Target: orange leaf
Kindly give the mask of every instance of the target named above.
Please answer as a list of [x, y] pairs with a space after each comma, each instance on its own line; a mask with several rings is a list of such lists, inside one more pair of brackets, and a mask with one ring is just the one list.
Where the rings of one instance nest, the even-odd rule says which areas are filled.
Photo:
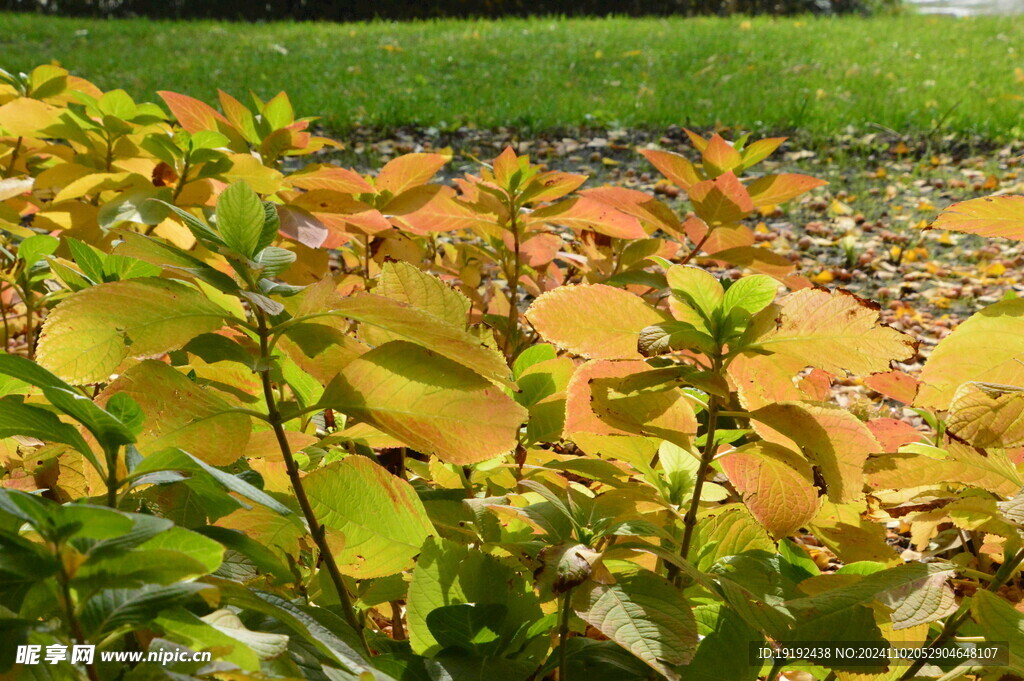
[[747, 190], [732, 172], [727, 172], [712, 180], [707, 180], [691, 186], [688, 191], [690, 199], [698, 216], [710, 225], [725, 224], [738, 222], [749, 215], [755, 207]]
[[708, 176], [713, 178], [736, 169], [741, 165], [743, 160], [740, 153], [720, 135], [716, 133], [712, 136], [703, 152], [703, 166]]
[[549, 291], [536, 299], [526, 314], [527, 319], [545, 339], [566, 350], [578, 355], [599, 359], [639, 359], [641, 356], [637, 349], [640, 331], [649, 326], [664, 321], [664, 317], [648, 305], [639, 297], [621, 289], [601, 284], [589, 285], [565, 286]]
[[623, 187], [606, 186], [580, 191], [581, 196], [597, 200], [639, 220], [645, 231], [649, 234], [660, 228], [681, 241], [679, 221], [671, 208], [644, 192]]
[[385, 209], [388, 215], [395, 224], [416, 234], [472, 229], [477, 226], [494, 225], [494, 218], [479, 214], [464, 204], [456, 200], [456, 191], [450, 187], [439, 185], [420, 185], [404, 192], [388, 203]]
[[895, 452], [903, 445], [915, 442], [925, 441], [924, 435], [905, 422], [894, 418], [880, 418], [867, 421], [866, 425], [882, 446], [884, 451], [890, 453]]
[[684, 223], [684, 230], [694, 244], [704, 242], [700, 249], [709, 255], [730, 249], [753, 246], [755, 239], [753, 232], [743, 224], [718, 225], [708, 236], [707, 224], [698, 217], [692, 217]]
[[722, 468], [732, 484], [742, 496], [745, 504], [755, 518], [777, 539], [790, 535], [811, 521], [818, 512], [821, 502], [813, 477], [811, 465], [796, 453], [784, 447], [768, 443], [755, 443], [723, 457], [721, 461]]
[[689, 190], [691, 186], [705, 180], [702, 173], [687, 159], [678, 153], [656, 150], [640, 150], [641, 154], [670, 181], [685, 190]]
[[351, 170], [334, 166], [314, 164], [306, 167], [301, 171], [290, 175], [285, 178], [285, 183], [289, 186], [308, 190], [321, 189], [326, 189], [338, 192], [354, 194], [365, 193], [374, 193], [374, 187], [359, 174]]
[[218, 121], [231, 128], [229, 120], [207, 104], [197, 99], [184, 95], [168, 91], [158, 91], [158, 95], [163, 99], [180, 125], [192, 135], [203, 130], [218, 130]]
[[529, 217], [529, 223], [559, 224], [577, 230], [592, 230], [613, 238], [634, 239], [645, 238], [647, 235], [637, 218], [619, 211], [600, 201], [586, 197], [573, 198], [535, 211]]
[[387, 163], [381, 170], [376, 179], [376, 187], [378, 191], [388, 190], [393, 195], [397, 195], [411, 188], [428, 182], [448, 161], [449, 157], [441, 154], [431, 153], [411, 153], [396, 158]]
[[870, 375], [864, 379], [864, 385], [889, 398], [904, 404], [912, 404], [916, 398], [920, 383], [917, 379], [899, 370]]
[[753, 181], [748, 188], [749, 193], [755, 207], [759, 207], [780, 204], [801, 195], [814, 188], [828, 184], [826, 181], [802, 174], [783, 173], [783, 174], [768, 175]]

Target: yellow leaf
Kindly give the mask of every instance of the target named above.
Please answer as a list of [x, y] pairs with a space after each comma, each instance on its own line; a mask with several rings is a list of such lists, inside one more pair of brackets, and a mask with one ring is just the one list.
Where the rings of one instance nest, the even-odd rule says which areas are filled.
[[542, 337], [561, 348], [582, 356], [597, 359], [641, 359], [637, 347], [640, 331], [649, 326], [665, 321], [665, 317], [646, 304], [641, 298], [624, 290], [601, 284], [591, 285], [563, 286], [548, 292], [539, 297], [526, 313], [526, 317]]
[[920, 376], [922, 384], [915, 406], [943, 410], [948, 409], [957, 390], [962, 384], [971, 381], [1009, 385], [1024, 385], [1024, 365], [1016, 359], [1024, 354], [1024, 298], [997, 302], [962, 323], [934, 348]]
[[371, 425], [422, 452], [436, 455], [444, 461], [464, 465], [475, 463], [509, 452], [515, 447], [518, 430], [528, 413], [490, 381], [457, 363], [418, 345], [402, 341], [392, 341], [363, 354], [346, 365], [324, 394], [321, 405], [334, 408]]
[[905, 361], [916, 354], [916, 344], [913, 338], [880, 323], [878, 310], [847, 291], [827, 291], [819, 289], [803, 289], [787, 296], [757, 316], [754, 327], [761, 331], [752, 344], [760, 349], [789, 359], [795, 373], [806, 366], [814, 366], [834, 374], [848, 371], [858, 375], [889, 371], [890, 361]]
[[945, 210], [932, 224], [933, 228], [969, 233], [987, 237], [1002, 237], [1018, 240], [1024, 240], [1024, 196], [1013, 196], [1008, 195], [978, 198], [954, 204]]

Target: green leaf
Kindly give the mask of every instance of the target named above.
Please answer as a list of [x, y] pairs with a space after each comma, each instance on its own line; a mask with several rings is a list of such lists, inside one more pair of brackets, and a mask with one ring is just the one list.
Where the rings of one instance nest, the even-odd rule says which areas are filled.
[[971, 604], [971, 615], [980, 628], [986, 641], [1005, 641], [1009, 643], [1010, 657], [1010, 668], [1019, 673], [1024, 672], [1024, 614], [1018, 611], [1009, 603], [998, 596], [987, 591], [980, 590], [973, 596]]
[[515, 447], [517, 434], [527, 412], [491, 382], [457, 363], [418, 345], [393, 340], [350, 361], [328, 388], [321, 400], [321, 407], [331, 407], [368, 423], [421, 452], [438, 455], [444, 461], [461, 464], [477, 463], [510, 451]]
[[[260, 655], [239, 638], [233, 637], [183, 608], [178, 607], [164, 612], [153, 621], [153, 627], [175, 642], [188, 646], [194, 650], [215, 650], [217, 658], [234, 664], [245, 670], [258, 671], [260, 667]], [[282, 653], [287, 646], [288, 636], [281, 634], [261, 634], [264, 636], [275, 637], [271, 642], [280, 645], [283, 639]], [[207, 616], [211, 617], [223, 612], [231, 612], [219, 610]]]
[[[81, 423], [92, 433], [101, 444], [109, 446], [118, 446], [134, 442], [135, 436], [131, 428], [119, 419], [119, 417], [106, 411], [56, 376], [39, 365], [25, 358], [12, 355], [0, 354], [0, 373], [16, 378], [41, 389], [44, 395], [52, 405]], [[92, 460], [91, 450], [81, 452]], [[82, 451], [79, 444], [70, 443]]]
[[295, 252], [281, 248], [275, 247], [266, 247], [255, 256], [254, 262], [262, 268], [261, 276], [266, 277], [274, 277], [279, 275], [288, 269], [296, 260], [296, 256]]
[[958, 606], [955, 594], [948, 580], [956, 573], [952, 570], [932, 574], [918, 581], [901, 586], [879, 597], [880, 602], [892, 609], [891, 618], [893, 629], [900, 630], [940, 620], [956, 612]]
[[676, 298], [701, 312], [705, 319], [713, 319], [716, 311], [722, 306], [725, 299], [725, 293], [720, 282], [710, 273], [700, 268], [692, 266], [675, 265], [669, 268], [666, 274], [669, 287]]
[[752, 275], [737, 280], [726, 290], [722, 304], [723, 314], [727, 315], [735, 309], [742, 309], [752, 315], [762, 310], [773, 302], [778, 292], [779, 284], [775, 279], [766, 275]]
[[266, 215], [261, 199], [245, 181], [238, 181], [227, 187], [219, 196], [216, 207], [216, 221], [217, 229], [227, 245], [238, 253], [248, 258], [253, 258], [262, 239]]
[[24, 239], [18, 246], [17, 257], [24, 262], [27, 268], [31, 268], [45, 256], [52, 255], [60, 244], [60, 240], [55, 237], [47, 235], [37, 234]]
[[[516, 631], [541, 619], [542, 614], [537, 596], [529, 584], [506, 564], [492, 556], [445, 539], [429, 538], [423, 546], [412, 575], [407, 602], [407, 617], [410, 641], [414, 652], [421, 655], [434, 656], [442, 650], [442, 646], [429, 627], [427, 619], [432, 611], [447, 606], [470, 603], [478, 605], [500, 605], [506, 609], [503, 631]], [[546, 640], [538, 644], [546, 647]]]
[[391, 575], [410, 567], [424, 540], [434, 531], [422, 503], [409, 483], [388, 473], [385, 469], [364, 457], [354, 455], [310, 473], [303, 481], [312, 507], [319, 521], [331, 531], [339, 533], [341, 547], [334, 553], [341, 572], [361, 579]]
[[243, 497], [267, 507], [282, 515], [292, 515], [292, 511], [265, 492], [248, 483], [239, 477], [213, 467], [188, 453], [178, 449], [169, 449], [151, 454], [143, 459], [127, 480], [136, 481], [146, 475], [162, 471], [180, 471], [204, 474], [210, 476], [222, 487]]
[[357, 674], [364, 674], [374, 681], [396, 681], [392, 677], [375, 670], [347, 643], [320, 622], [309, 613], [314, 609], [305, 609], [279, 596], [229, 582], [220, 584], [224, 604], [236, 605], [249, 610], [264, 613], [280, 621], [331, 661]]
[[188, 582], [161, 586], [154, 586], [137, 589], [107, 589], [89, 599], [82, 609], [81, 622], [89, 638], [96, 641], [103, 635], [125, 627], [147, 624], [154, 620], [162, 610], [170, 608], [190, 600], [201, 591], [215, 589], [211, 585]]
[[0, 439], [18, 435], [33, 437], [44, 441], [71, 445], [85, 455], [92, 457], [93, 464], [98, 470], [102, 470], [85, 441], [77, 429], [63, 422], [53, 413], [40, 408], [24, 404], [15, 397], [0, 398]]
[[538, 343], [527, 348], [517, 357], [513, 365], [513, 377], [517, 381], [527, 369], [536, 364], [555, 359], [557, 355], [557, 351], [552, 345], [545, 343]]
[[675, 350], [694, 349], [709, 354], [717, 351], [717, 344], [714, 338], [686, 322], [680, 321], [669, 321], [646, 327], [639, 334], [638, 349], [643, 356], [650, 357], [665, 354]]
[[750, 665], [747, 656], [743, 654], [751, 643], [760, 643], [765, 640], [758, 632], [749, 626], [733, 611], [724, 604], [714, 603], [694, 607], [694, 614], [701, 641], [691, 662], [677, 670], [682, 675], [689, 681], [720, 681], [725, 678], [731, 681], [757, 681], [761, 670], [755, 665]]
[[39, 363], [64, 380], [75, 384], [107, 381], [126, 358], [153, 355], [179, 348], [195, 336], [221, 328], [229, 314], [197, 290], [180, 283], [163, 279], [147, 278], [102, 284], [72, 294], [52, 310], [43, 325], [37, 355]]
[[167, 187], [151, 188], [129, 191], [108, 202], [104, 203], [98, 212], [97, 219], [101, 228], [107, 230], [117, 227], [127, 222], [149, 225], [156, 225], [166, 218], [169, 211], [165, 202], [171, 200], [171, 189]]
[[493, 649], [493, 644], [499, 641], [501, 631], [508, 609], [499, 604], [475, 604], [465, 603], [439, 607], [429, 612], [426, 621], [431, 633], [444, 649], [456, 649], [461, 653], [483, 652], [474, 650], [480, 648]]
[[614, 572], [615, 584], [591, 584], [574, 594], [573, 605], [578, 615], [592, 626], [668, 678], [677, 681], [681, 676], [671, 667], [687, 663], [693, 656], [697, 646], [697, 627], [692, 611], [678, 590], [662, 577], [628, 562], [607, 566]]
[[183, 272], [209, 284], [221, 291], [229, 293], [237, 292], [239, 287], [232, 277], [214, 268], [200, 260], [170, 244], [131, 231], [117, 230], [117, 234], [123, 240], [116, 247], [111, 259], [120, 255], [134, 258], [159, 267]]

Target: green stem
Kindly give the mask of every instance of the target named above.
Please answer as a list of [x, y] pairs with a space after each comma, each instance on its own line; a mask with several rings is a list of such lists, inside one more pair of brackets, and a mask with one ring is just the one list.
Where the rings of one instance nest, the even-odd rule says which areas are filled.
[[[941, 645], [955, 636], [958, 629], [969, 617], [969, 599], [965, 599], [952, 617], [947, 620], [942, 630], [928, 645], [925, 649], [931, 649]], [[985, 590], [995, 594], [1012, 576], [1017, 567], [1024, 561], [1024, 548], [1021, 548], [1011, 559], [1003, 563]], [[926, 660], [922, 657], [916, 660], [899, 679], [899, 681], [906, 681], [913, 678], [924, 665]]]
[[[81, 625], [76, 615], [69, 584], [69, 578], [63, 567], [62, 567], [59, 573], [59, 579], [61, 591], [61, 599], [73, 643], [77, 645], [83, 645], [86, 641]], [[92, 663], [85, 664], [88, 677], [91, 681], [100, 681], [99, 676], [96, 669]]]
[[268, 420], [274, 431], [296, 499], [310, 530], [311, 535], [318, 549], [321, 559], [327, 567], [328, 573], [342, 605], [345, 619], [359, 637], [364, 652], [369, 657], [371, 653], [362, 627], [355, 616], [355, 609], [326, 537], [326, 529], [317, 518], [306, 493], [301, 479], [299, 467], [294, 457], [283, 426], [284, 422], [277, 406], [270, 374], [271, 355], [268, 342], [270, 335], [264, 312], [258, 308], [253, 308], [257, 321], [262, 363], [266, 368], [259, 372], [268, 412]]
[[568, 681], [569, 676], [568, 672], [566, 644], [569, 632], [569, 623], [571, 615], [571, 601], [572, 589], [569, 589], [563, 596], [562, 610], [559, 631], [559, 681]]
[[775, 681], [783, 670], [786, 664], [786, 659], [782, 657], [774, 658], [773, 664], [768, 674], [767, 679], [769, 681]]
[[116, 509], [118, 504], [117, 496], [120, 483], [117, 476], [118, 447], [104, 447], [107, 470], [107, 478], [106, 482], [107, 488], [107, 505], [111, 508]]
[[[719, 413], [719, 402], [717, 396], [708, 393], [708, 420], [705, 436], [706, 440], [695, 479], [692, 499], [684, 519], [684, 533], [681, 546], [680, 555], [683, 560], [687, 560], [697, 520], [697, 516], [704, 482], [715, 455], [715, 438]], [[721, 357], [715, 356], [713, 362], [713, 372], [718, 373], [721, 368]]]

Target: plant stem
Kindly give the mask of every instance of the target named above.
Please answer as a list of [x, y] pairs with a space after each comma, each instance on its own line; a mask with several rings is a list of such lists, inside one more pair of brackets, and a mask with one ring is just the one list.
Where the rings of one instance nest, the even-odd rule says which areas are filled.
[[569, 631], [569, 624], [571, 613], [571, 601], [572, 589], [569, 589], [563, 596], [562, 610], [559, 631], [559, 681], [568, 681], [568, 673], [566, 643]]
[[370, 283], [370, 262], [371, 258], [370, 249], [370, 239], [369, 235], [365, 235], [363, 239], [364, 252], [363, 255], [363, 270], [364, 290], [369, 291]]
[[514, 200], [510, 205], [510, 220], [509, 227], [513, 236], [513, 248], [512, 255], [513, 263], [511, 275], [508, 282], [509, 290], [509, 309], [504, 347], [504, 354], [510, 358], [514, 348], [513, 340], [518, 338], [518, 292], [521, 273], [520, 235], [518, 225], [518, 213]]
[[702, 248], [709, 238], [714, 228], [709, 226], [707, 231], [700, 241], [696, 243], [694, 247], [679, 264], [684, 265], [688, 264], [693, 258], [697, 256]]
[[[704, 481], [715, 455], [715, 439], [719, 409], [718, 398], [709, 392], [708, 397], [708, 421], [705, 435], [706, 441], [702, 451], [701, 460], [696, 475], [691, 503], [684, 518], [684, 533], [680, 553], [682, 559], [687, 560], [697, 520], [697, 515]], [[717, 374], [721, 368], [721, 357], [715, 356], [713, 363], [713, 371]]]
[[[969, 599], [964, 599], [957, 611], [951, 618], [947, 620], [942, 630], [925, 648], [932, 649], [944, 643], [954, 637], [958, 628], [969, 618]], [[1003, 563], [985, 590], [995, 594], [1010, 578], [1016, 569], [1024, 560], [1024, 548], [1021, 548], [1012, 558]], [[905, 681], [912, 679], [925, 664], [925, 658], [918, 658], [901, 677], [899, 681]]]
[[3, 290], [0, 286], [0, 316], [2, 316], [2, 320], [4, 339], [4, 343], [2, 349], [5, 353], [9, 351], [10, 337], [10, 331], [7, 307], [3, 297]]
[[295, 496], [323, 561], [342, 605], [346, 621], [354, 630], [359, 638], [366, 656], [370, 657], [370, 650], [362, 627], [356, 618], [352, 601], [326, 538], [326, 527], [320, 524], [306, 494], [300, 475], [300, 470], [289, 445], [283, 425], [283, 420], [277, 406], [270, 374], [271, 355], [268, 342], [271, 333], [267, 326], [266, 317], [263, 310], [253, 307], [257, 320], [262, 363], [266, 368], [260, 371], [264, 397], [267, 404], [268, 420], [274, 431]]
[[[79, 645], [85, 644], [86, 638], [83, 633], [80, 623], [75, 613], [75, 609], [71, 598], [71, 594], [69, 584], [69, 578], [62, 566], [59, 575], [59, 579], [61, 591], [61, 598], [71, 635], [74, 644]], [[99, 681], [99, 676], [92, 662], [85, 665], [88, 678], [92, 681]]]
[[773, 664], [767, 676], [767, 681], [776, 681], [777, 677], [783, 670], [786, 664], [786, 658], [779, 657], [774, 659]]
[[105, 447], [104, 451], [107, 469], [107, 478], [106, 482], [107, 488], [107, 505], [111, 508], [117, 509], [117, 493], [119, 485], [117, 474], [118, 447]]
[[12, 177], [14, 170], [15, 164], [18, 158], [23, 142], [23, 137], [19, 136], [17, 140], [8, 165], [3, 177], [6, 179]]
[[402, 622], [402, 618], [400, 601], [394, 599], [390, 604], [392, 611], [391, 626], [392, 624], [392, 639], [398, 641], [405, 640], [406, 637]]
[[187, 182], [187, 174], [190, 169], [190, 158], [186, 155], [183, 166], [182, 172], [178, 179], [172, 194], [171, 203], [175, 203]]
[[27, 272], [23, 274], [23, 282], [22, 297], [26, 308], [25, 327], [25, 335], [27, 347], [27, 355], [28, 359], [33, 360], [35, 351], [34, 344], [34, 331], [33, 327], [34, 321], [34, 303], [28, 280]]

